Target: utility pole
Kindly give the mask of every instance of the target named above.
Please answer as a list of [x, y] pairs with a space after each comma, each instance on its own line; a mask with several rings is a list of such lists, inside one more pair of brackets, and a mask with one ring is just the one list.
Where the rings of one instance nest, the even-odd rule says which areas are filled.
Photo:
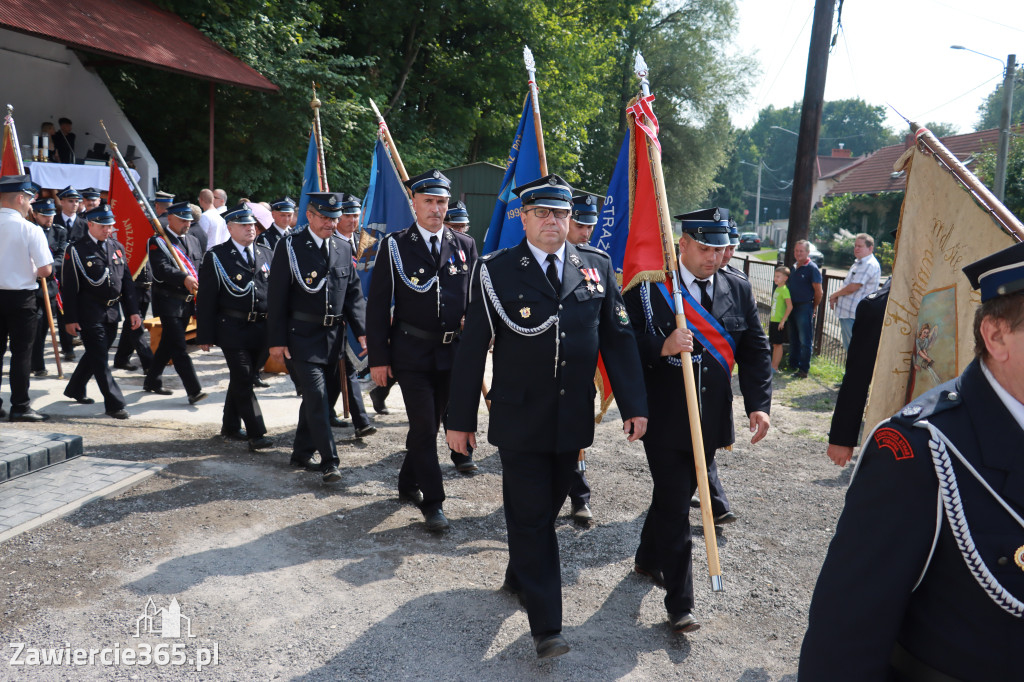
[[758, 228], [759, 226], [760, 208], [762, 181], [762, 169], [764, 165], [763, 160], [759, 160], [758, 165], [758, 170], [757, 193], [755, 211], [755, 231], [760, 235]]
[[1000, 118], [1000, 133], [994, 184], [994, 193], [1001, 203], [1004, 199], [1007, 162], [1009, 150], [1010, 128], [1015, 80], [1015, 73], [1016, 67], [1015, 54], [1009, 54], [1006, 61], [1003, 85], [1003, 100]]
[[807, 238], [809, 227], [812, 193], [827, 70], [835, 0], [815, 0], [815, 4], [800, 125], [788, 230], [785, 263], [791, 267], [794, 261], [793, 250], [796, 242]]

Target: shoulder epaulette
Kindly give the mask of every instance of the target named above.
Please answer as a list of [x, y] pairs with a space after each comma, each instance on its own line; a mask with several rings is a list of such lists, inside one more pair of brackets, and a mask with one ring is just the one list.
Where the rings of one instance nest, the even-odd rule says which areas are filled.
[[508, 251], [508, 248], [504, 248], [494, 251], [493, 251], [480, 257], [480, 260], [485, 261], [489, 261], [502, 254]]
[[610, 259], [610, 255], [606, 252], [600, 249], [589, 244], [582, 244], [578, 245], [575, 245], [575, 249], [589, 253], [596, 254], [600, 255], [606, 258]]
[[890, 419], [894, 422], [904, 426], [910, 426], [916, 422], [924, 420], [934, 415], [959, 406], [962, 400], [959, 388], [959, 377], [927, 392], [903, 408]]

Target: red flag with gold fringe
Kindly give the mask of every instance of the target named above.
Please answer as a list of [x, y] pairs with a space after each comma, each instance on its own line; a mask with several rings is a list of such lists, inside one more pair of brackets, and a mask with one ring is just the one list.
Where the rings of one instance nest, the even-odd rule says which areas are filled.
[[2, 153], [0, 153], [0, 176], [20, 175], [24, 172], [13, 116], [9, 108], [4, 120], [2, 147]]

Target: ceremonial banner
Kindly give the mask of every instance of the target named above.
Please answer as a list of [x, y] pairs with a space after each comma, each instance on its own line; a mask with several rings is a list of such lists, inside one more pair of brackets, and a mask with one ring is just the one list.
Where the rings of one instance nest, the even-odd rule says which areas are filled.
[[938, 385], [959, 375], [974, 358], [973, 321], [980, 299], [961, 270], [963, 266], [1011, 245], [1016, 241], [979, 206], [960, 182], [920, 142], [897, 161], [893, 170], [907, 172], [907, 184], [896, 243], [896, 259], [865, 419], [867, 429], [900, 410], [903, 405]]
[[622, 269], [627, 237], [629, 232], [629, 176], [630, 136], [626, 135], [623, 141], [602, 208], [590, 244], [604, 251], [610, 256], [621, 286]]
[[118, 239], [125, 247], [125, 259], [133, 278], [138, 275], [144, 266], [148, 257], [147, 246], [148, 239], [153, 233], [152, 227], [142, 207], [136, 199], [129, 182], [116, 160], [110, 167], [110, 175], [108, 201], [114, 214]]
[[361, 282], [364, 296], [368, 295], [370, 278], [382, 237], [387, 234], [410, 227], [415, 222], [408, 195], [401, 181], [384, 142], [379, 137], [376, 143], [372, 162], [369, 186], [363, 205], [360, 240], [361, 253], [357, 263], [357, 269]]
[[24, 172], [12, 113], [5, 115], [2, 144], [2, 152], [0, 152], [0, 176], [22, 175]]
[[511, 247], [520, 243], [524, 237], [523, 225], [520, 216], [521, 200], [511, 192], [514, 188], [542, 177], [540, 149], [532, 99], [532, 94], [527, 94], [519, 124], [510, 150], [505, 173], [490, 223], [485, 238], [481, 256], [498, 249]]
[[307, 225], [306, 212], [309, 200], [306, 194], [308, 192], [318, 192], [329, 191], [325, 181], [321, 178], [326, 178], [325, 169], [321, 168], [320, 157], [314, 130], [311, 129], [310, 137], [303, 177], [302, 187], [300, 191], [296, 229], [301, 229]]

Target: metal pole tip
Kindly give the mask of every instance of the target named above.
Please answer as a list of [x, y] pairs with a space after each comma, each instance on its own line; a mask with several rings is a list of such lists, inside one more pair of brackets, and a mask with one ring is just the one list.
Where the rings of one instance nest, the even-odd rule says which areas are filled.
[[723, 580], [720, 575], [710, 575], [712, 588], [713, 592], [724, 592], [725, 590]]

